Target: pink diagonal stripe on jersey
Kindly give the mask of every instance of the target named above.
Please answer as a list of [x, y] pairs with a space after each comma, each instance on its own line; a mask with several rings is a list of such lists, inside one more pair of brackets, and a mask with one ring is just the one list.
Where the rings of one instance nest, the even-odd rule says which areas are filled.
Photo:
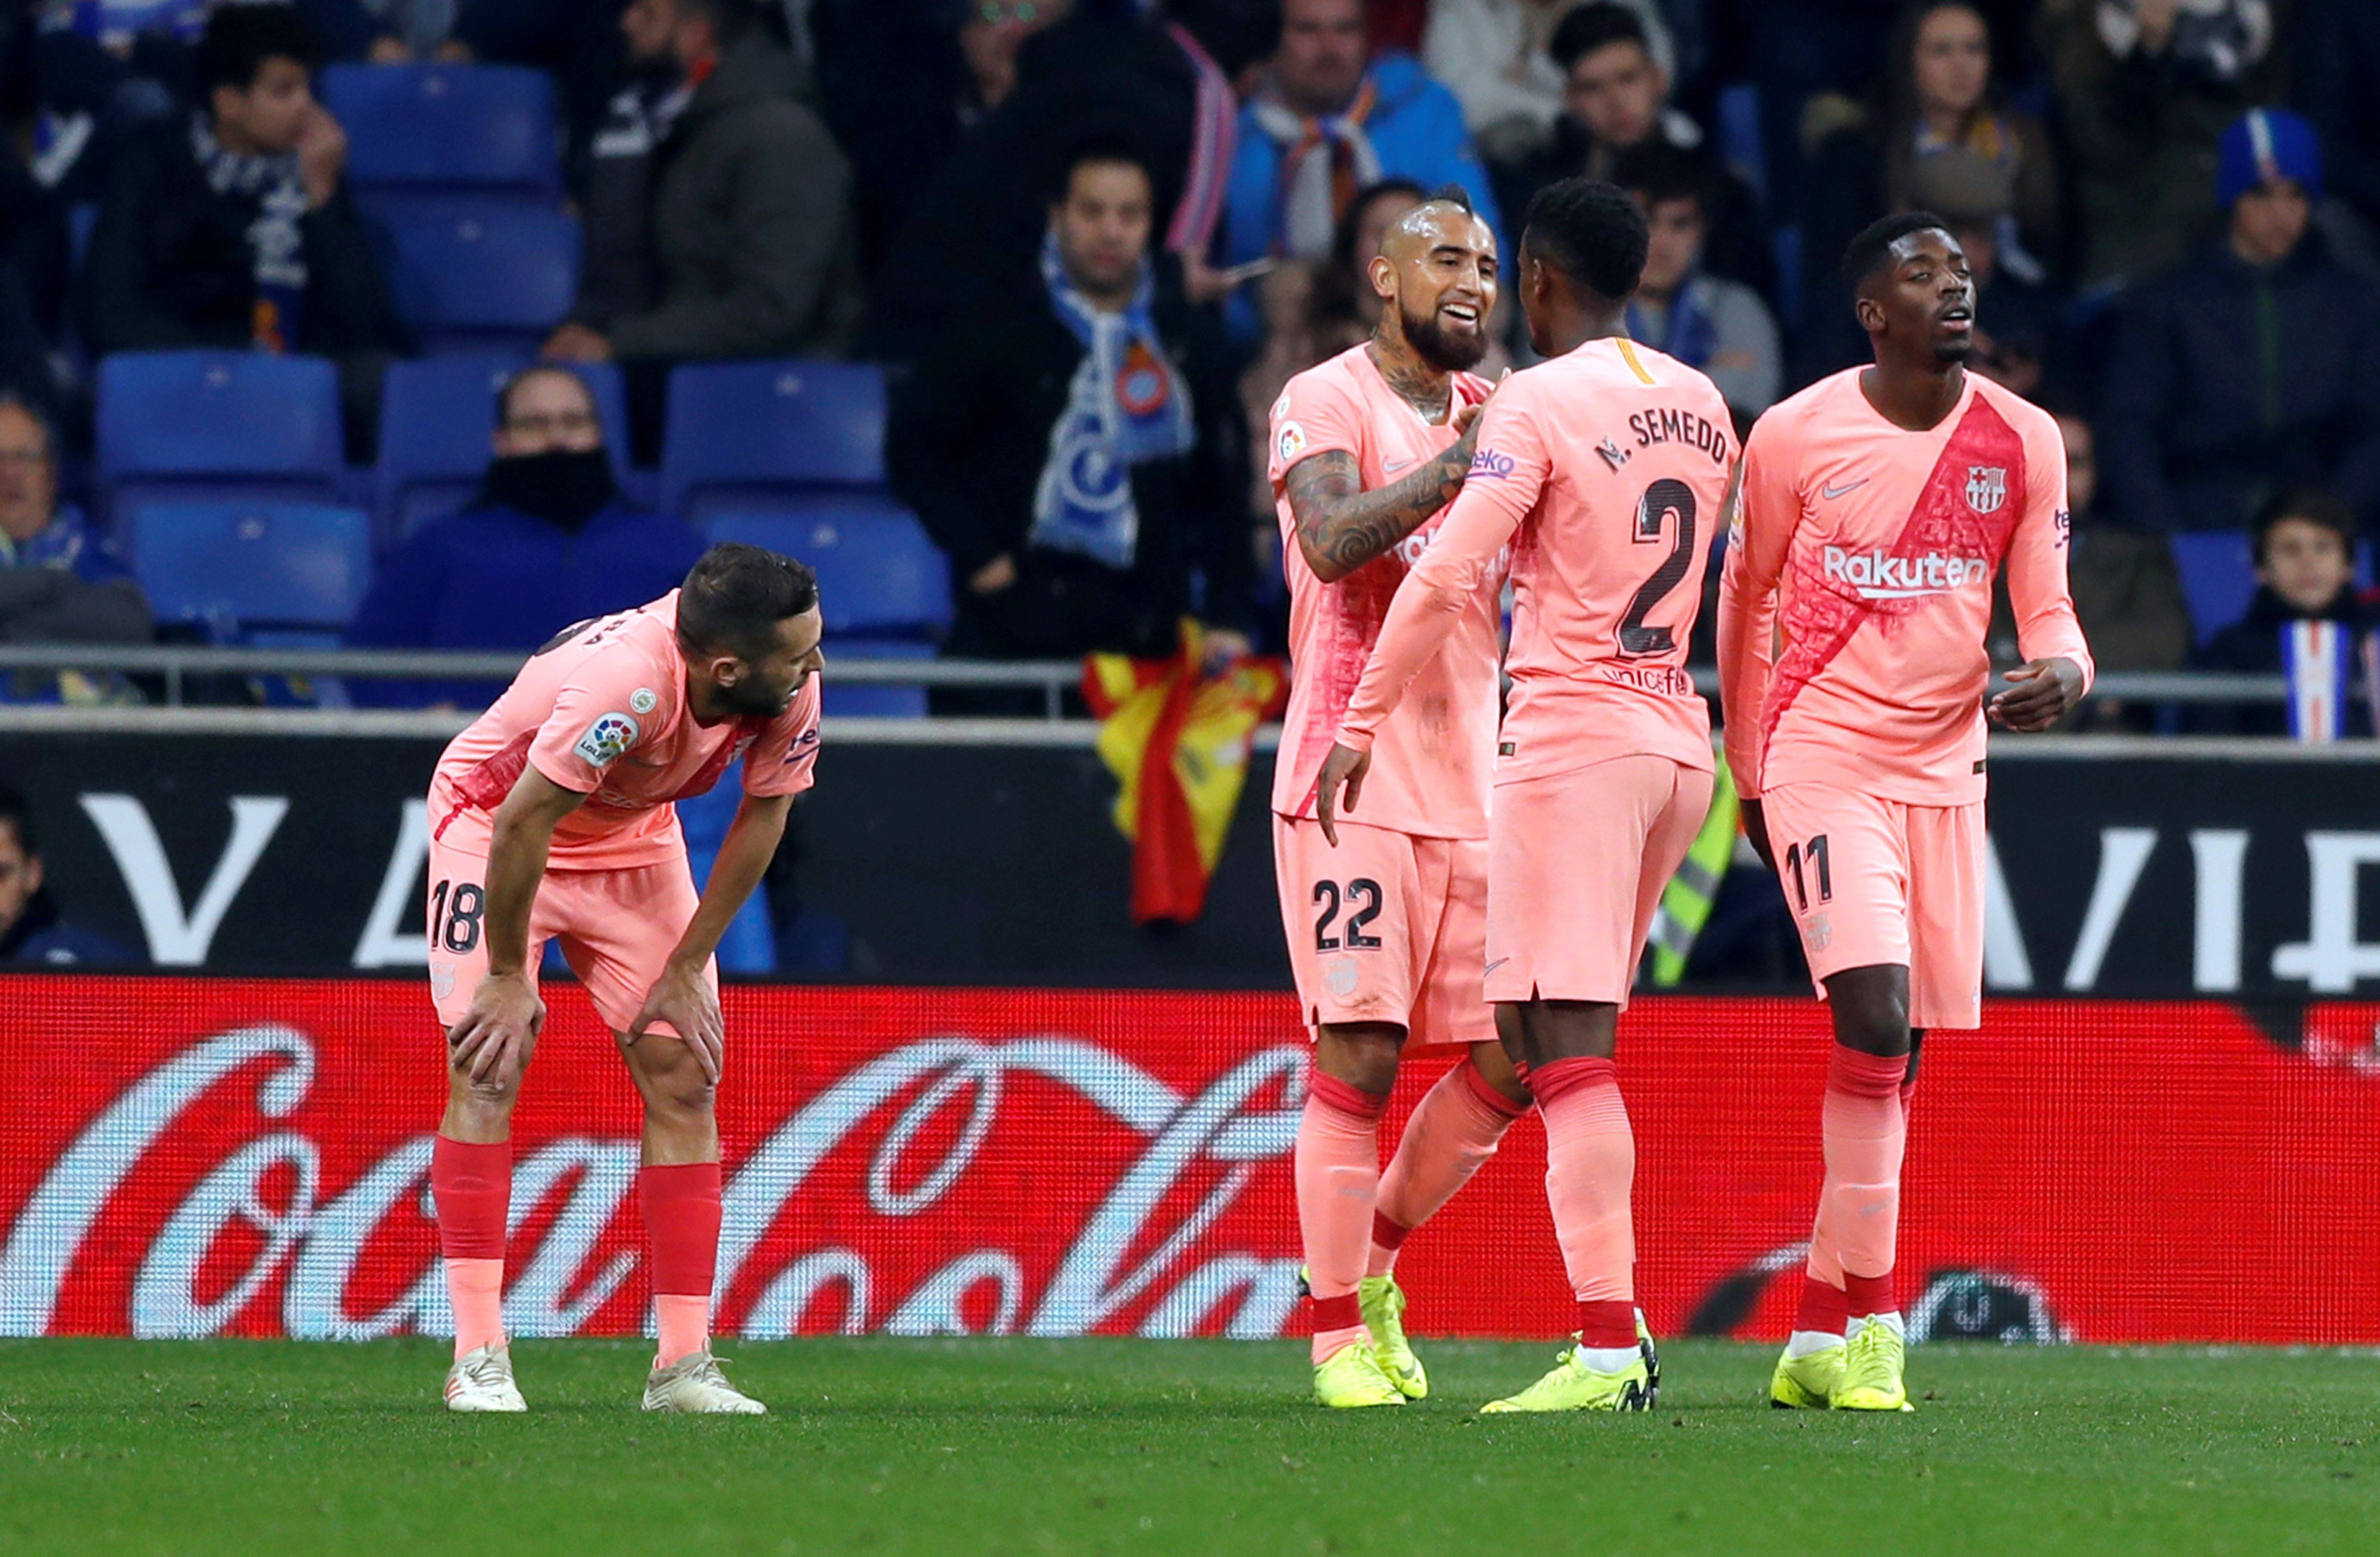
[[[1937, 552], [1984, 556], [1995, 578], [2023, 507], [2027, 471], [2022, 439], [1981, 395], [1975, 396], [1939, 456], [1905, 525], [1886, 554], [1901, 560]], [[1786, 650], [1779, 660], [1763, 715], [1762, 749], [1772, 741], [1782, 715], [1809, 683], [1821, 675], [1869, 619], [1904, 616], [1925, 604], [1925, 597], [1875, 600], [1861, 598], [1851, 582], [1828, 579], [1818, 549], [1811, 548], [1795, 556], [1785, 621]], [[1978, 465], [2005, 470], [2004, 499], [1991, 515], [1977, 514], [1966, 498], [1970, 471]]]

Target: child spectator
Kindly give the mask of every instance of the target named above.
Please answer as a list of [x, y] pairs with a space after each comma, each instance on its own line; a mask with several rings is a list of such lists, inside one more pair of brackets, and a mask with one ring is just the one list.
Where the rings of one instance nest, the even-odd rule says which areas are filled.
[[[2360, 596], [2353, 584], [2355, 515], [2338, 495], [2315, 488], [2296, 488], [2279, 493], [2260, 514], [2252, 533], [2258, 590], [2242, 619], [2210, 639], [2194, 659], [2199, 668], [2233, 673], [2273, 674], [2285, 668], [2284, 629], [2293, 622], [2333, 621], [2359, 639], [2380, 620], [2371, 602]], [[2194, 724], [2201, 730], [2278, 736], [2290, 728], [2285, 709], [2265, 705], [2204, 710]], [[2368, 707], [2361, 698], [2343, 699], [2346, 734], [2367, 736], [2374, 733]]]

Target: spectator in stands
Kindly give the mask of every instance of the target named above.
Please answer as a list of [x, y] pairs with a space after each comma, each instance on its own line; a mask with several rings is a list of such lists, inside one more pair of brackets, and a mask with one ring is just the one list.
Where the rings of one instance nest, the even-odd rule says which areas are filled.
[[815, 114], [793, 99], [799, 67], [759, 29], [756, 0], [635, 0], [621, 18], [631, 58], [646, 78], [613, 100], [613, 116], [598, 138], [587, 201], [587, 257], [577, 305], [543, 348], [548, 360], [627, 363], [639, 427], [657, 428], [666, 366], [678, 361], [781, 355], [836, 355], [847, 345], [857, 300], [849, 165]]
[[2210, 203], [2217, 146], [2225, 126], [2253, 103], [2270, 98], [2275, 77], [2270, 5], [2262, 0], [2046, 0], [2036, 30], [2049, 60], [2081, 231], [2079, 278], [2085, 286], [2138, 277], [2183, 258], [2216, 213]]
[[1911, 204], [1943, 216], [1966, 254], [1976, 292], [1976, 316], [1970, 366], [2021, 395], [2038, 398], [2054, 356], [2067, 345], [2063, 298], [2045, 279], [2039, 263], [2022, 247], [2010, 247], [2012, 187], [2006, 168], [1980, 159], [1945, 155], [1925, 159], [1913, 175]]
[[[1870, 106], [1828, 98], [1814, 110], [1814, 122], [1837, 125], [1816, 140], [1804, 201], [1805, 253], [1839, 255], [1852, 236], [1881, 215], [1900, 210], [1932, 209], [1920, 196], [1921, 185], [1946, 180], [2005, 189], [1990, 201], [2007, 209], [1995, 218], [1994, 249], [2004, 268], [2037, 280], [2059, 252], [2060, 195], [2055, 152], [2046, 131], [2032, 117], [2007, 108], [1993, 84], [1994, 44], [1983, 13], [1971, 0], [1915, 0], [1901, 11], [1890, 35], [1886, 72]], [[1863, 337], [1845, 342], [1850, 357], [1807, 364], [1813, 374], [1867, 359]]]
[[0, 785], [0, 963], [143, 967], [148, 959], [109, 940], [62, 922], [56, 904], [50, 894], [30, 810], [24, 797], [13, 789]]
[[[699, 536], [681, 519], [647, 511], [621, 495], [592, 394], [576, 371], [540, 365], [515, 375], [499, 394], [491, 462], [479, 497], [460, 512], [431, 522], [400, 543], [383, 563], [346, 638], [349, 647], [532, 651], [570, 624], [638, 605], [674, 589], [705, 547]], [[484, 706], [503, 684], [453, 683], [424, 684], [358, 680], [351, 688], [358, 699], [395, 705]]]
[[371, 250], [360, 214], [342, 177], [347, 142], [339, 124], [310, 95], [315, 44], [306, 22], [286, 6], [237, 4], [213, 12], [196, 51], [195, 68], [206, 106], [189, 119], [160, 121], [124, 148], [91, 239], [80, 284], [83, 338], [95, 352], [201, 347], [301, 352], [333, 358], [339, 365], [351, 449], [368, 448], [382, 371], [411, 344]]
[[[980, 658], [1069, 657], [1094, 651], [1171, 654], [1184, 613], [1234, 630], [1245, 626], [1253, 564], [1247, 509], [1247, 444], [1228, 350], [1209, 312], [1188, 306], [1172, 256], [1150, 254], [1154, 180], [1134, 142], [1099, 138], [1076, 145], [1050, 202], [1048, 233], [1038, 269], [1018, 275], [893, 384], [885, 454], [892, 482], [950, 558], [961, 601], [947, 653]], [[1224, 647], [1245, 652], [1246, 641], [1232, 632]]]
[[[1556, 29], [1581, 0], [1434, 0], [1423, 43], [1422, 60], [1429, 74], [1451, 90], [1463, 106], [1465, 123], [1483, 158], [1492, 164], [1512, 162], [1543, 150], [1562, 113], [1567, 79], [1548, 47]], [[1678, 79], [1674, 44], [1655, 0], [1622, 0], [1640, 20], [1652, 61], [1666, 81]]]
[[[2272, 674], [2285, 669], [2284, 627], [2303, 621], [2334, 621], [2359, 638], [2380, 623], [2380, 613], [2354, 587], [2354, 546], [2358, 529], [2356, 514], [2338, 495], [2314, 488], [2295, 488], [2277, 493], [2259, 515], [2252, 535], [2258, 589], [2243, 618], [2209, 639], [2193, 660], [2200, 668], [2230, 673]], [[2202, 710], [2192, 720], [2192, 728], [2210, 732], [2266, 735], [2289, 733], [2287, 711], [2269, 705]], [[2367, 737], [2373, 734], [2370, 711], [2363, 699], [2343, 698], [2345, 734]]]
[[[0, 642], [140, 643], [153, 637], [152, 612], [128, 570], [78, 509], [58, 505], [58, 455], [51, 425], [34, 406], [0, 393]], [[17, 696], [47, 696], [56, 678], [27, 675], [10, 689]], [[82, 684], [78, 676], [67, 682], [69, 690]]]
[[1782, 368], [1779, 331], [1767, 307], [1748, 286], [1703, 274], [1703, 257], [1711, 200], [1705, 165], [1677, 148], [1652, 140], [1619, 159], [1612, 179], [1645, 211], [1651, 236], [1639, 287], [1627, 310], [1628, 335], [1709, 374], [1743, 430], [1779, 397]]
[[1609, 180], [1621, 155], [1643, 146], [1667, 143], [1695, 163], [1707, 193], [1705, 266], [1709, 274], [1743, 284], [1766, 295], [1773, 294], [1774, 261], [1771, 242], [1751, 189], [1706, 146], [1700, 127], [1668, 103], [1671, 82], [1656, 57], [1643, 18], [1627, 6], [1599, 0], [1569, 12], [1553, 33], [1549, 50], [1564, 79], [1563, 107], [1548, 143], [1535, 154], [1497, 167], [1498, 195], [1508, 209], [1522, 211], [1538, 189], [1562, 178], [1582, 176]]
[[[1459, 103], [1407, 55], [1367, 58], [1365, 0], [1283, 0], [1280, 46], [1240, 116], [1237, 154], [1231, 171], [1226, 218], [1227, 262], [1234, 265], [1269, 257], [1319, 261], [1327, 258], [1333, 235], [1355, 191], [1384, 177], [1406, 177], [1429, 188], [1452, 182], [1467, 189], [1479, 213], [1502, 236], [1502, 227], [1485, 170], [1472, 151]], [[1244, 328], [1255, 322], [1251, 307], [1237, 322]]]
[[[2193, 631], [2168, 538], [2130, 528], [2101, 513], [2096, 504], [2098, 479], [2095, 429], [2075, 407], [2052, 395], [2046, 403], [2055, 415], [2065, 448], [2068, 504], [2071, 525], [2067, 570], [2075, 607], [2100, 671], [2165, 672], [2181, 669], [2191, 651]], [[1994, 663], [2011, 665], [2022, 660], [2004, 580], [1998, 584], [1989, 645]], [[2104, 699], [2086, 706], [2081, 722], [2097, 729], [2121, 724], [2146, 729], [2153, 710], [2131, 710]]]
[[2278, 484], [2313, 484], [2334, 489], [2368, 520], [2380, 517], [2380, 290], [2336, 264], [2309, 226], [2310, 203], [2323, 187], [2322, 155], [2312, 127], [2288, 111], [2259, 109], [2241, 117], [2223, 136], [2219, 195], [2229, 214], [2228, 231], [2185, 265], [2143, 288], [2126, 306], [2107, 374], [2103, 447], [2111, 492], [2128, 522], [2157, 532], [2244, 527]]

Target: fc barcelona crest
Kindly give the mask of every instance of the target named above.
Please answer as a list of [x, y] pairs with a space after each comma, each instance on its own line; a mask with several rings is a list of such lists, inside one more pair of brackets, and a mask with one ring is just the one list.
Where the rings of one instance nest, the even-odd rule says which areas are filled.
[[2004, 468], [1970, 467], [1966, 491], [1966, 500], [1971, 509], [1978, 515], [1986, 515], [1996, 512], [2003, 506], [2006, 499], [2006, 472]]

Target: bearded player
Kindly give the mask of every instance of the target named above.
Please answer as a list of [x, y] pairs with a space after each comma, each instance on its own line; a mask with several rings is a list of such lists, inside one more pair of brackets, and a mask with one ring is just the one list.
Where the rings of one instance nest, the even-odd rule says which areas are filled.
[[[704, 554], [677, 590], [646, 606], [571, 627], [531, 658], [501, 699], [446, 748], [430, 788], [430, 973], [439, 1016], [447, 1027], [450, 1097], [433, 1148], [431, 1183], [457, 1334], [444, 1397], [451, 1411], [522, 1412], [500, 1315], [511, 1170], [509, 1120], [544, 1016], [536, 979], [544, 943], [555, 939], [613, 1036], [645, 1106], [638, 1195], [651, 1258], [659, 1352], [642, 1402], [650, 1411], [758, 1415], [765, 1408], [729, 1385], [709, 1350], [710, 1305], [722, 1212], [719, 1137], [712, 1105], [724, 1052], [712, 951], [777, 849], [793, 797], [810, 785], [818, 743], [821, 622], [815, 575], [804, 565], [747, 545], [722, 544]], [[706, 793], [741, 755], [744, 797], [704, 890], [697, 894], [673, 801]]]
[[1711, 806], [1710, 719], [1684, 665], [1710, 548], [1704, 538], [1724, 502], [1737, 455], [1725, 399], [1701, 372], [1624, 337], [1621, 322], [1644, 266], [1648, 232], [1637, 205], [1613, 186], [1571, 177], [1538, 191], [1521, 244], [1521, 295], [1532, 345], [1549, 360], [1508, 379], [1481, 415], [1471, 476], [1391, 607], [1321, 773], [1321, 818], [1330, 828], [1343, 785], [1347, 816], [1370, 815], [1377, 752], [1389, 721], [1414, 703], [1428, 666], [1509, 544], [1512, 560], [1512, 698], [1496, 747], [1495, 801], [1488, 813], [1487, 998], [1495, 1002], [1546, 1126], [1546, 1194], [1579, 1315], [1577, 1342], [1540, 1381], [1488, 1411], [1644, 1410], [1659, 1380], [1635, 1302], [1634, 1147], [1614, 1060], [1620, 1019], [1659, 899]]
[[[1316, 1399], [1328, 1407], [1397, 1405], [1427, 1393], [1427, 1374], [1405, 1339], [1394, 1261], [1406, 1235], [1445, 1203], [1490, 1155], [1529, 1099], [1500, 1052], [1480, 984], [1485, 913], [1487, 774], [1497, 720], [1500, 578], [1482, 578], [1412, 709], [1382, 730], [1378, 805], [1330, 847], [1313, 817], [1317, 773], [1391, 597], [1474, 459], [1473, 426], [1488, 384], [1466, 371], [1483, 359], [1498, 289], [1495, 237], [1459, 190], [1443, 190], [1391, 225], [1366, 273], [1383, 307], [1372, 339], [1293, 378], [1271, 412], [1270, 464], [1292, 601], [1293, 685], [1273, 795], [1276, 866], [1283, 920], [1302, 1006], [1315, 1034], [1315, 1073], [1295, 1147], [1295, 1185], [1312, 1307]], [[1404, 1052], [1451, 1048], [1469, 1052], [1419, 1103], [1384, 1174], [1380, 1167], [1378, 1125]]]
[[[1875, 223], [1850, 244], [1843, 268], [1875, 363], [1825, 379], [1765, 413], [1748, 438], [1739, 514], [1723, 574], [1718, 633], [1727, 748], [1748, 838], [1779, 876], [1835, 1034], [1821, 1117], [1825, 1169], [1798, 1319], [1770, 1388], [1778, 1406], [1906, 1411], [1903, 1324], [1893, 1285], [1901, 1166], [1919, 1045], [1925, 1031], [1979, 1026], [1985, 894], [1985, 717], [2013, 731], [2046, 729], [2086, 691], [2094, 667], [2068, 593], [2065, 464], [2061, 438], [2050, 415], [1964, 368], [1973, 342], [1976, 294], [1964, 254], [1937, 217], [1912, 213]], [[2004, 560], [2025, 663], [1986, 705], [1992, 583]]]

